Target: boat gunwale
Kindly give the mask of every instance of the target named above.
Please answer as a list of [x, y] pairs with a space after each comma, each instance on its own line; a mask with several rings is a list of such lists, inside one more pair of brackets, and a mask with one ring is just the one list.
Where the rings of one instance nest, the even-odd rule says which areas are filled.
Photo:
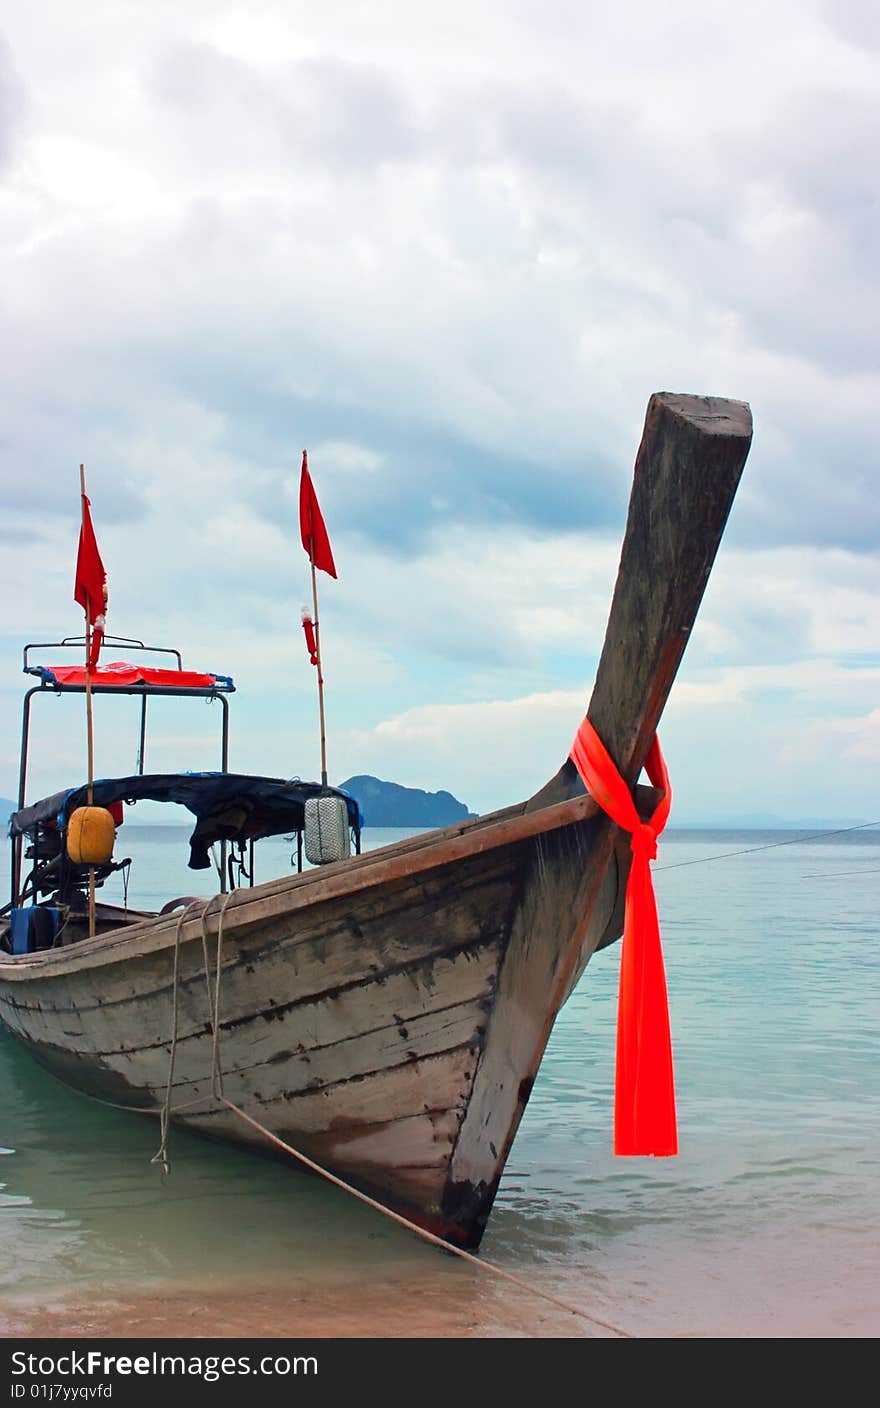
[[426, 832], [332, 865], [268, 881], [258, 886], [206, 898], [198, 913], [180, 923], [180, 912], [154, 916], [70, 946], [17, 955], [4, 954], [0, 960], [0, 982], [56, 977], [107, 964], [145, 956], [173, 945], [180, 925], [180, 943], [201, 939], [205, 931], [216, 933], [222, 909], [224, 935], [241, 927], [414, 876], [482, 853], [597, 817], [601, 808], [587, 793], [531, 811], [526, 802], [434, 832]]

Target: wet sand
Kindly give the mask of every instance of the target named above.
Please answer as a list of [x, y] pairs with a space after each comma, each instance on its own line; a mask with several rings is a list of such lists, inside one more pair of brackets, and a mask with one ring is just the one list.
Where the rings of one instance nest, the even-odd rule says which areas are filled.
[[125, 1294], [92, 1293], [38, 1303], [10, 1299], [0, 1300], [0, 1337], [9, 1338], [485, 1338], [611, 1338], [611, 1331], [511, 1287], [498, 1288], [467, 1272], [456, 1289], [438, 1282], [437, 1278], [396, 1278], [370, 1284], [317, 1281], [231, 1290], [195, 1286], [164, 1291], [147, 1290]]
[[629, 1266], [625, 1247], [619, 1249], [616, 1283], [575, 1270], [562, 1275], [533, 1267], [519, 1272], [526, 1280], [582, 1310], [575, 1316], [520, 1287], [496, 1281], [446, 1257], [435, 1269], [409, 1266], [351, 1275], [337, 1270], [316, 1275], [210, 1277], [131, 1286], [80, 1286], [27, 1296], [13, 1291], [0, 1298], [0, 1339], [96, 1338], [175, 1339], [425, 1338], [429, 1339], [562, 1338], [635, 1338], [875, 1338], [880, 1328], [877, 1275], [878, 1249], [867, 1236], [862, 1243], [789, 1239], [785, 1247], [749, 1241], [715, 1246], [711, 1269], [702, 1258], [684, 1256], [676, 1263], [658, 1251], [648, 1266], [642, 1251]]
[[[110, 1279], [64, 1285], [57, 1279], [43, 1291], [11, 1285], [0, 1297], [0, 1338], [273, 1339], [324, 1338], [551, 1338], [662, 1338], [875, 1338], [880, 1328], [880, 1244], [865, 1226], [858, 1237], [833, 1229], [792, 1235], [788, 1229], [736, 1239], [713, 1237], [709, 1244], [683, 1247], [676, 1237], [666, 1245], [659, 1236], [649, 1249], [641, 1239], [616, 1242], [612, 1275], [591, 1263], [566, 1268], [526, 1265], [515, 1268], [525, 1285], [511, 1285], [442, 1253], [426, 1262], [291, 1268], [283, 1272], [218, 1270], [207, 1265], [184, 1276], [135, 1284]], [[535, 1294], [531, 1286], [579, 1308], [577, 1316]]]

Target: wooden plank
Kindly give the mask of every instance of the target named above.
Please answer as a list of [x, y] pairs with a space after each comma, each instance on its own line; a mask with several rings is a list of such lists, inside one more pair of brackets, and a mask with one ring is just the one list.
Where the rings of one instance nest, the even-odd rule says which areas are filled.
[[[597, 813], [594, 801], [583, 795], [560, 803], [428, 845], [414, 853], [394, 851], [352, 872], [335, 869], [331, 876], [311, 871], [307, 885], [302, 876], [241, 891], [233, 895], [226, 909], [224, 932], [296, 911], [313, 904], [384, 885], [517, 843], [541, 832], [567, 826]], [[173, 942], [178, 920], [171, 916], [127, 928], [124, 932], [99, 937], [80, 947], [46, 951], [0, 960], [0, 982], [66, 973], [166, 947]], [[202, 921], [196, 917], [183, 924], [182, 941], [201, 939]], [[209, 929], [216, 932], [221, 896], [211, 901]]]
[[[588, 715], [622, 774], [632, 783], [636, 782], [692, 629], [751, 444], [752, 422], [749, 405], [739, 401], [658, 393], [650, 398], [636, 464], [626, 530], [609, 618]], [[584, 792], [573, 764], [567, 758], [556, 777], [528, 804], [544, 806]]]
[[[553, 993], [558, 965], [588, 918], [590, 935], [601, 933], [616, 906], [618, 883], [613, 867], [591, 877], [590, 858], [596, 831], [605, 827], [597, 817], [592, 824], [535, 838], [525, 867], [528, 880], [512, 922], [506, 955], [500, 974], [498, 992], [472, 1094], [454, 1154], [450, 1174], [451, 1184], [492, 1186], [501, 1174], [539, 1063], [536, 1052], [544, 1053], [549, 994]], [[599, 886], [596, 895], [588, 888], [590, 882]]]
[[[262, 1005], [279, 1010], [323, 992], [369, 978], [380, 978], [400, 968], [436, 959], [453, 950], [483, 944], [501, 934], [518, 880], [518, 847], [460, 862], [453, 887], [442, 872], [430, 872], [360, 893], [352, 900], [345, 896], [251, 926], [223, 947], [223, 985], [240, 968], [251, 988], [250, 1011], [259, 1012]], [[173, 947], [132, 957], [123, 954], [102, 969], [98, 984], [91, 969], [81, 968], [26, 984], [0, 985], [0, 1001], [22, 1012], [32, 1009], [52, 1014], [61, 1027], [90, 1020], [93, 1013], [112, 1032], [115, 1007], [144, 1006], [155, 996], [170, 1002], [173, 970]], [[191, 987], [201, 1003], [204, 961], [201, 941], [181, 946], [179, 984], [183, 1004]], [[128, 1012], [120, 1021], [133, 1037], [139, 1026]], [[208, 938], [209, 955], [216, 955], [216, 931]]]
[[[322, 1096], [320, 1092], [288, 1101], [279, 1098], [250, 1104], [249, 1109], [261, 1123], [307, 1155], [364, 1188], [383, 1192], [398, 1206], [418, 1214], [440, 1215], [440, 1200], [446, 1180], [450, 1153], [469, 1092], [475, 1057], [463, 1049], [381, 1072], [366, 1080]], [[186, 1126], [214, 1136], [265, 1149], [265, 1140], [222, 1106], [186, 1117]], [[389, 1119], [388, 1110], [401, 1111], [397, 1119]]]

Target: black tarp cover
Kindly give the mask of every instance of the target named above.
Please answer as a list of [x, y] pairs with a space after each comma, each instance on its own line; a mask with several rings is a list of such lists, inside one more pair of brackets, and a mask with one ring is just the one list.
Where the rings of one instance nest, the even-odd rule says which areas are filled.
[[[361, 822], [357, 801], [338, 789], [321, 787], [318, 783], [221, 773], [144, 774], [115, 779], [101, 779], [93, 782], [93, 805], [106, 806], [116, 802], [132, 803], [143, 800], [183, 804], [198, 820], [190, 839], [190, 869], [205, 869], [211, 864], [207, 853], [214, 842], [225, 840], [248, 840], [302, 830], [305, 801], [321, 794], [341, 797], [347, 805], [349, 825], [358, 830]], [[31, 834], [36, 826], [57, 826], [63, 831], [73, 810], [87, 804], [88, 786], [84, 784], [78, 788], [63, 791], [12, 814], [9, 825], [11, 835]]]

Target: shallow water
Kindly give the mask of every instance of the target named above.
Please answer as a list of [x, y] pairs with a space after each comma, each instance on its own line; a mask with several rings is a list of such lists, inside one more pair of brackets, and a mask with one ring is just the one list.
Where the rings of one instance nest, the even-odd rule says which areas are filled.
[[[675, 1160], [618, 1160], [610, 1154], [618, 946], [597, 956], [558, 1020], [505, 1174], [482, 1248], [483, 1257], [635, 1334], [658, 1336], [866, 1336], [880, 1333], [880, 1079], [879, 923], [880, 832], [876, 829], [712, 860], [712, 856], [787, 839], [786, 833], [672, 832], [663, 837], [656, 873], [673, 1027], [681, 1152]], [[150, 1163], [158, 1139], [154, 1122], [99, 1106], [55, 1083], [3, 1033], [0, 1040], [0, 1289], [7, 1331], [155, 1333], [323, 1334], [572, 1335], [607, 1333], [436, 1252], [333, 1189], [276, 1162], [174, 1131], [170, 1179]], [[210, 892], [211, 876], [187, 871], [184, 838], [177, 830], [127, 827], [120, 835], [136, 861], [130, 901], [148, 906], [175, 894]], [[261, 879], [284, 868], [284, 842], [265, 843]], [[403, 833], [366, 831], [366, 843], [378, 846]]]

